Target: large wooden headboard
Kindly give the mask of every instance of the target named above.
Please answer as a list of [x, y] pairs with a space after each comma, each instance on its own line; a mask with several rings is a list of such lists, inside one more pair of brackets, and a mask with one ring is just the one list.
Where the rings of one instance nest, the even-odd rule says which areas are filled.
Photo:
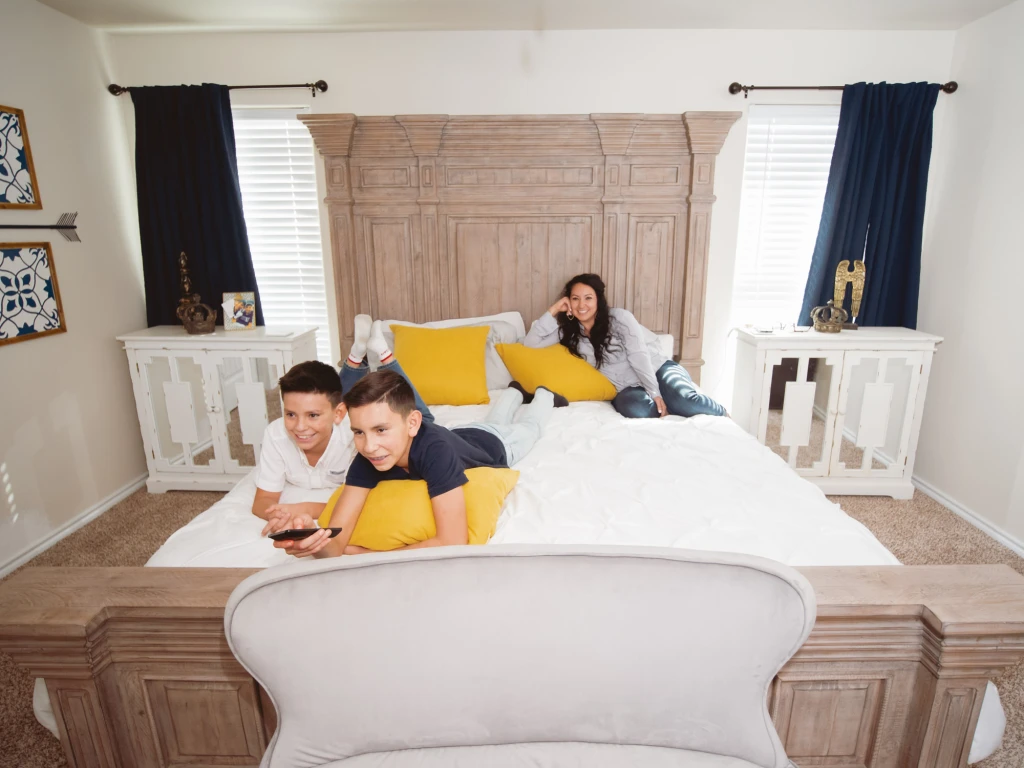
[[433, 115], [361, 117], [349, 114], [302, 115], [324, 160], [340, 334], [344, 350], [352, 339], [354, 314], [421, 322], [518, 310], [528, 325], [556, 300], [566, 280], [578, 272], [600, 272], [607, 285], [610, 304], [630, 309], [645, 327], [675, 336], [675, 353], [699, 382], [702, 347], [705, 283], [716, 156], [739, 112], [690, 112], [679, 115], [611, 114], [527, 116], [459, 116]]

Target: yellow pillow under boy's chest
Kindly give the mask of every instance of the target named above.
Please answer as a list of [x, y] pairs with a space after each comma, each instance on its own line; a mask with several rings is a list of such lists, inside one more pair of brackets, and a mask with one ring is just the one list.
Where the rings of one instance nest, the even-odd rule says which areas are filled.
[[489, 402], [486, 380], [485, 356], [486, 342], [489, 331], [488, 326], [477, 326], [434, 329], [395, 325], [390, 326], [395, 338], [394, 354], [427, 405], [458, 405], [481, 404]]
[[[429, 539], [436, 535], [436, 526], [426, 481], [400, 480], [381, 481], [369, 494], [349, 543], [377, 551], [386, 551]], [[485, 544], [492, 536], [505, 499], [519, 479], [519, 471], [505, 468], [478, 467], [466, 470], [468, 482], [464, 487], [470, 544]], [[332, 495], [319, 519], [320, 527], [327, 527], [336, 504], [345, 486], [341, 486]]]
[[611, 401], [617, 394], [615, 387], [606, 377], [586, 361], [574, 356], [561, 344], [540, 348], [532, 348], [519, 344], [500, 344], [495, 347], [512, 376], [527, 392], [534, 392], [538, 386], [543, 386], [565, 397], [570, 401]]

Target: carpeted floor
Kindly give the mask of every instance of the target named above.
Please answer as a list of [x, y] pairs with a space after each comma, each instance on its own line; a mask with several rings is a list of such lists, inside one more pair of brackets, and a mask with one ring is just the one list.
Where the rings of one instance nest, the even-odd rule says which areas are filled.
[[[831, 497], [848, 513], [865, 524], [904, 564], [945, 564], [1006, 563], [1024, 575], [1024, 560], [919, 491], [910, 502], [873, 497]], [[223, 495], [218, 493], [180, 492], [153, 496], [141, 490], [24, 566], [141, 566], [172, 532], [180, 527]], [[5, 654], [0, 655], [0, 765], [4, 768], [59, 768], [67, 765], [58, 741], [35, 721], [32, 710], [33, 680]], [[1003, 748], [987, 760], [977, 764], [978, 768], [1021, 768], [1024, 764], [1024, 664], [1008, 669], [996, 682], [1009, 720]]]

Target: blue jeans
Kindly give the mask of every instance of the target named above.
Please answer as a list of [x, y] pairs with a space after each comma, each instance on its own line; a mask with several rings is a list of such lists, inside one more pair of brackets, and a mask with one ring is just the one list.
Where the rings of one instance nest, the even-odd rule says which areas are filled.
[[[698, 392], [685, 368], [675, 361], [668, 360], [660, 367], [656, 374], [661, 396], [665, 402], [669, 414], [688, 417], [700, 414], [720, 416], [725, 415], [726, 409], [711, 398]], [[613, 407], [626, 418], [658, 418], [659, 414], [655, 402], [642, 387], [635, 386], [626, 388], [619, 392], [612, 401]]]
[[[353, 386], [370, 372], [369, 367], [364, 360], [358, 367], [354, 367], [346, 360], [342, 365], [340, 376], [342, 392], [344, 396]], [[377, 370], [387, 370], [396, 372], [406, 379], [413, 391], [415, 402], [415, 408], [421, 412], [423, 419], [432, 422], [434, 418], [413, 384], [396, 359], [379, 366]]]

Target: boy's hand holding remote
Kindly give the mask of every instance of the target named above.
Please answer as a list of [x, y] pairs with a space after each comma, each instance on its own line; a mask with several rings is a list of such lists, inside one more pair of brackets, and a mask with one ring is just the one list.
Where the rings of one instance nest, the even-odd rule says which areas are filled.
[[[305, 539], [274, 541], [273, 546], [298, 557], [310, 556], [316, 554], [330, 541], [331, 531], [327, 529], [318, 529], [315, 533]], [[260, 534], [266, 536], [284, 530], [318, 528], [316, 520], [308, 514], [300, 512], [294, 514], [280, 513], [270, 518]]]

